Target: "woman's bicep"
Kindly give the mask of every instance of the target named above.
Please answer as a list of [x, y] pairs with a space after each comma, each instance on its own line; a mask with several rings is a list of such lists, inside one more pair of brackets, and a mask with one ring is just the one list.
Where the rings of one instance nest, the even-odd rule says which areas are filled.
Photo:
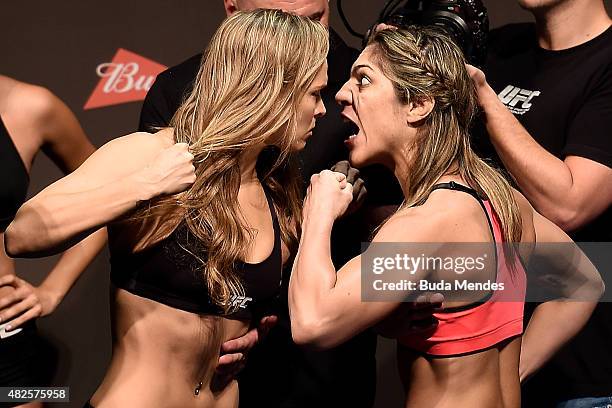
[[35, 198], [39, 199], [49, 195], [58, 194], [68, 194], [82, 192], [95, 189], [133, 173], [144, 165], [140, 152], [145, 146], [143, 136], [135, 133], [109, 141], [85, 160], [76, 170], [43, 189]]
[[[374, 325], [386, 317], [398, 307], [402, 302], [411, 301], [416, 294], [416, 284], [419, 280], [428, 278], [430, 271], [423, 267], [417, 268], [408, 274], [402, 273], [401, 265], [396, 266], [398, 256], [415, 249], [415, 243], [430, 243], [417, 247], [421, 250], [426, 247], [433, 251], [444, 245], [431, 245], [437, 238], [440, 220], [423, 220], [418, 217], [406, 216], [396, 216], [385, 223], [377, 233], [372, 242], [360, 256], [354, 258], [338, 271], [336, 284], [333, 290], [337, 292], [334, 297], [341, 308], [344, 318], [361, 330]], [[380, 269], [380, 265], [388, 267]], [[410, 281], [412, 285], [406, 283]]]
[[354, 336], [382, 320], [401, 304], [393, 296], [378, 298], [372, 292], [372, 279], [368, 275], [368, 271], [362, 269], [363, 256], [356, 256], [338, 271], [336, 284], [332, 291], [329, 301], [328, 308], [336, 312], [331, 315], [336, 317], [330, 324], [336, 333], [336, 342], [340, 343]]

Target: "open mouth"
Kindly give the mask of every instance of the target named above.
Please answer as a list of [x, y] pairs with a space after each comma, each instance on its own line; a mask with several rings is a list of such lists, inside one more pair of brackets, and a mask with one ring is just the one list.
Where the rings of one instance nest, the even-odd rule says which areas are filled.
[[350, 131], [349, 134], [350, 134], [349, 138], [354, 138], [358, 134], [360, 130], [358, 126], [354, 122], [350, 121], [348, 123], [348, 127]]
[[360, 131], [360, 127], [350, 118], [346, 115], [343, 114], [342, 117], [343, 117], [343, 121], [347, 124], [348, 132], [349, 135], [347, 140], [353, 139], [354, 138], [358, 135]]

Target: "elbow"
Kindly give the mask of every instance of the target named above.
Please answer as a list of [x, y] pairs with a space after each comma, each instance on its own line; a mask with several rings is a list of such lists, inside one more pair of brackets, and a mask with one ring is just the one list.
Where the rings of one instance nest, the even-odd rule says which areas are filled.
[[594, 296], [595, 300], [599, 301], [603, 296], [605, 292], [605, 284], [603, 280], [599, 275], [598, 278], [594, 283]]
[[589, 302], [594, 304], [600, 301], [603, 296], [605, 292], [605, 284], [599, 273], [596, 272], [595, 276], [589, 277], [587, 283], [586, 281], [585, 288], [583, 294], [578, 297], [578, 300], [583, 301]]
[[25, 244], [13, 222], [7, 228], [4, 233], [4, 249], [6, 254], [10, 257], [16, 257], [21, 255], [27, 252], [27, 247], [26, 249]]
[[13, 258], [18, 257], [26, 258], [33, 257], [37, 257], [49, 255], [42, 251], [38, 247], [39, 243], [38, 239], [42, 232], [37, 229], [37, 235], [32, 234], [33, 229], [31, 229], [23, 225], [23, 222], [18, 222], [16, 218], [8, 227], [4, 233], [4, 246], [5, 252], [8, 256]]
[[572, 232], [577, 230], [584, 225], [583, 219], [578, 212], [572, 212], [562, 215], [564, 216], [559, 217], [557, 224], [563, 231], [567, 233]]
[[576, 230], [583, 226], [586, 220], [584, 214], [584, 212], [577, 208], [570, 207], [568, 208], [556, 208], [548, 212], [548, 216], [546, 213], [542, 213], [554, 223], [565, 232], [568, 233]]
[[57, 233], [58, 227], [52, 220], [52, 216], [42, 217], [40, 208], [35, 209], [27, 202], [18, 211], [15, 217], [4, 233], [4, 244], [6, 254], [11, 257], [21, 257], [25, 258], [47, 256], [59, 252], [67, 247], [54, 251], [50, 251], [50, 246], [49, 242], [53, 242], [51, 233]]
[[323, 350], [331, 348], [336, 345], [330, 341], [329, 332], [326, 328], [327, 327], [322, 319], [291, 319], [291, 327], [292, 337], [295, 344], [317, 350]]

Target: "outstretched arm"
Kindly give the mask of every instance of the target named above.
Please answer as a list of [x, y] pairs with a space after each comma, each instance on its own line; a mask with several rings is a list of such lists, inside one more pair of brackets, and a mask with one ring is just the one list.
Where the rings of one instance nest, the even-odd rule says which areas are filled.
[[113, 140], [98, 150], [80, 167], [72, 173], [49, 186], [22, 206], [6, 231], [5, 244], [8, 255], [15, 256], [48, 254], [67, 248], [90, 233], [135, 207], [139, 201], [146, 200], [158, 195], [175, 193], [183, 190], [193, 183], [195, 176], [192, 163], [193, 157], [188, 151], [186, 143], [172, 145], [168, 138], [158, 134], [155, 138], [147, 134], [136, 133]]

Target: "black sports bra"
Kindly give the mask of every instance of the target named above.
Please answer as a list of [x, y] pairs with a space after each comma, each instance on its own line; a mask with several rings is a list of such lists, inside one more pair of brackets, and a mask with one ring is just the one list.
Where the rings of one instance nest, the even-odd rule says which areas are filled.
[[[115, 286], [138, 296], [144, 297], [181, 310], [199, 314], [224, 315], [223, 310], [211, 302], [202, 270], [202, 259], [206, 258], [205, 249], [199, 244], [199, 240], [191, 233], [183, 221], [168, 237], [136, 253], [118, 255], [111, 252], [111, 281]], [[273, 307], [279, 296], [282, 277], [282, 261], [280, 228], [272, 200], [266, 191], [266, 196], [272, 217], [274, 234], [274, 244], [271, 254], [263, 261], [256, 264], [237, 262], [236, 266], [241, 273], [245, 296], [232, 296], [231, 302], [236, 311], [226, 317], [237, 319], [253, 319], [261, 316]], [[109, 230], [109, 240], [114, 235], [112, 226]]]
[[18, 209], [24, 202], [26, 197], [29, 181], [29, 176], [24, 164], [4, 124], [0, 117], [0, 172], [3, 176], [0, 182], [0, 233], [4, 231], [13, 219]]

